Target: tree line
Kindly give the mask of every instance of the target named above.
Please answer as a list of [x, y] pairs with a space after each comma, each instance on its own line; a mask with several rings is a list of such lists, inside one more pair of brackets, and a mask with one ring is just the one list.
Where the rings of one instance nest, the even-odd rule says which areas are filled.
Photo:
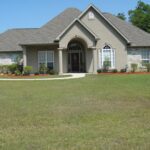
[[[140, 1], [137, 2], [137, 5], [135, 9], [133, 10], [129, 10], [128, 12], [129, 18], [129, 22], [130, 22], [134, 25], [147, 32], [150, 33], [150, 5], [145, 3], [144, 2], [140, 0]], [[123, 20], [127, 20], [127, 19], [124, 13], [119, 13], [118, 12], [117, 17]]]

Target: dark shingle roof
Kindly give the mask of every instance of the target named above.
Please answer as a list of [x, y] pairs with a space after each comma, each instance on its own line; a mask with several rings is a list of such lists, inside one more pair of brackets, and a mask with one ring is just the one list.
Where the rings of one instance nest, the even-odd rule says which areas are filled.
[[108, 19], [123, 35], [131, 42], [131, 46], [150, 46], [150, 34], [132, 25], [131, 23], [124, 21], [113, 15], [108, 13], [103, 13], [104, 17]]
[[[74, 19], [78, 18], [78, 17], [81, 13], [81, 11], [75, 8], [71, 8], [67, 9], [59, 15], [40, 28], [22, 29], [15, 29], [9, 30], [1, 34], [0, 35], [0, 51], [22, 51], [22, 47], [18, 44], [25, 44], [23, 45], [30, 44], [44, 44], [53, 43], [56, 38], [59, 35], [66, 29], [68, 25], [72, 23]], [[149, 34], [130, 24], [108, 13], [102, 13], [105, 18], [110, 22], [131, 42], [132, 46], [150, 46], [150, 34]]]
[[0, 51], [21, 51], [22, 49], [20, 45], [18, 44], [33, 44], [37, 43], [38, 44], [42, 44], [53, 43], [56, 37], [71, 23], [74, 19], [78, 17], [81, 12], [78, 9], [74, 8], [70, 8], [68, 9], [67, 9], [46, 24], [40, 28], [34, 29], [12, 29], [5, 32], [0, 35]]
[[10, 29], [12, 30], [8, 30], [0, 35], [0, 51], [20, 51], [23, 49], [19, 46], [20, 42], [24, 42], [30, 37], [34, 36], [34, 33], [39, 29]]
[[41, 32], [45, 32], [43, 33], [45, 34], [49, 37], [49, 41], [53, 42], [59, 34], [61, 34], [65, 28], [67, 28], [68, 25], [76, 18], [81, 14], [81, 11], [75, 8], [70, 8], [68, 9], [56, 17], [52, 20], [50, 21], [41, 28]]

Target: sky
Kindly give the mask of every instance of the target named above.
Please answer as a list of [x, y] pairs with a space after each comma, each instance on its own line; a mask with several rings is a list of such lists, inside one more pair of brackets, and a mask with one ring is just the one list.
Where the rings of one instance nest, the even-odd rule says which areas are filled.
[[[1, 0], [0, 5], [0, 33], [1, 33], [9, 29], [16, 28], [36, 28], [40, 27], [64, 10], [69, 7], [74, 7], [79, 9], [82, 11], [86, 9], [89, 5], [89, 4], [93, 4], [97, 7], [102, 11], [104, 12], [108, 12], [114, 14], [116, 14], [120, 12], [124, 12], [127, 15], [128, 10], [134, 9], [136, 7], [137, 3], [138, 0]], [[150, 0], [141, 0], [146, 3], [150, 4]]]

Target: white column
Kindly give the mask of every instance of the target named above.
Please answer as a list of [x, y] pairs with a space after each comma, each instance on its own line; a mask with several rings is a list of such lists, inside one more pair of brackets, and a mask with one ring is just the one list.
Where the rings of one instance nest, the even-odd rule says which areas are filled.
[[27, 55], [26, 48], [27, 47], [23, 46], [23, 63], [24, 67], [27, 66]]
[[59, 74], [63, 74], [63, 61], [62, 50], [64, 49], [60, 48], [58, 49], [59, 53], [58, 51], [59, 59]]
[[93, 73], [96, 74], [97, 72], [97, 53], [96, 48], [94, 48], [92, 49], [93, 53]]

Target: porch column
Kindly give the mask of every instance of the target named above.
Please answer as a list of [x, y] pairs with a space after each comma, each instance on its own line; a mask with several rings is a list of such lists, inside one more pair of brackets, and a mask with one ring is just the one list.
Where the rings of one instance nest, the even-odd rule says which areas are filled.
[[24, 67], [27, 66], [27, 55], [26, 48], [27, 47], [23, 46], [23, 63]]
[[97, 54], [96, 47], [94, 47], [92, 48], [93, 54], [93, 73], [96, 74], [97, 72]]
[[63, 49], [62, 48], [58, 48], [59, 53], [58, 51], [59, 59], [59, 74], [63, 74], [63, 60], [62, 51]]

